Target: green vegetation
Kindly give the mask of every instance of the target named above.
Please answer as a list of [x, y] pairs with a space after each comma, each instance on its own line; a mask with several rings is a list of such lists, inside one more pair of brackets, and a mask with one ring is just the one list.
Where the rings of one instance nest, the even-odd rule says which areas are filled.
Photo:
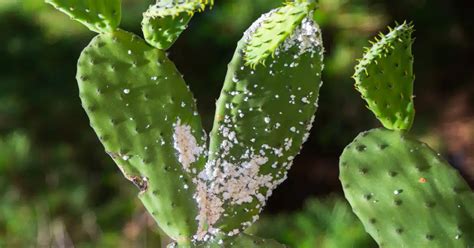
[[[136, 195], [140, 192], [124, 179], [97, 139], [81, 106], [75, 76], [78, 56], [94, 35], [87, 28], [40, 0], [1, 0], [0, 6], [0, 153], [0, 247], [45, 247], [73, 245], [77, 247], [159, 247], [170, 242], [157, 226]], [[337, 177], [337, 159], [342, 150], [359, 132], [377, 124], [354, 92], [354, 85], [351, 77], [356, 60], [362, 56], [361, 48], [368, 45], [366, 40], [395, 20], [412, 20], [417, 27], [417, 41], [414, 45], [415, 60], [417, 117], [411, 132], [411, 141], [415, 135], [446, 156], [451, 164], [461, 171], [471, 185], [474, 179], [473, 150], [472, 77], [468, 66], [471, 62], [473, 40], [472, 15], [464, 13], [470, 1], [419, 1], [321, 0], [313, 16], [321, 28], [326, 49], [325, 64], [316, 125], [302, 153], [298, 156], [287, 180], [271, 197], [263, 217], [257, 224], [257, 235], [296, 247], [296, 232], [310, 244], [315, 235], [318, 243], [335, 244], [339, 247], [372, 247], [373, 243], [352, 215], [339, 213], [330, 201], [314, 200], [328, 206], [321, 216], [306, 220], [314, 224], [290, 224], [288, 228], [266, 225], [267, 221], [274, 219], [282, 223], [296, 223], [296, 216], [305, 215], [308, 210], [300, 210], [303, 200], [309, 197], [323, 197], [331, 191], [337, 194], [341, 191]], [[236, 43], [250, 24], [263, 13], [282, 4], [280, 0], [217, 1], [211, 10], [205, 14], [196, 13], [188, 23], [189, 27], [177, 41], [169, 40], [173, 45], [167, 52], [186, 79], [199, 103], [198, 107], [204, 131], [211, 132], [216, 99], [222, 87], [222, 81]], [[121, 27], [140, 34], [143, 15], [153, 0], [123, 0]], [[347, 234], [339, 239], [332, 237], [341, 232]], [[339, 200], [333, 200], [344, 205], [344, 212], [349, 213], [348, 207]], [[339, 223], [348, 223], [335, 232]], [[288, 214], [277, 214], [283, 211], [293, 211]], [[182, 32], [180, 27], [171, 30]]]
[[331, 196], [323, 199], [309, 199], [305, 204], [303, 209], [295, 213], [287, 214], [280, 214], [273, 216], [263, 216], [255, 225], [250, 228], [249, 232], [264, 237], [271, 237], [282, 243], [294, 248], [312, 248], [316, 247], [325, 248], [354, 247], [362, 247], [366, 248], [377, 247], [375, 242], [372, 239], [365, 231], [363, 226], [353, 213], [349, 205], [346, 201], [337, 196]]

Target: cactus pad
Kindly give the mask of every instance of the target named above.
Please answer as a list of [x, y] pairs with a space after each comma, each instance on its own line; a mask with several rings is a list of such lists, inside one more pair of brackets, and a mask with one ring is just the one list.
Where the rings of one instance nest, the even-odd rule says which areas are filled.
[[193, 199], [195, 187], [192, 181], [192, 176], [202, 169], [205, 163], [205, 137], [192, 95], [180, 74], [164, 52], [150, 46], [139, 37], [121, 30], [115, 32], [98, 35], [82, 53], [78, 63], [78, 71], [77, 75], [82, 103], [89, 117], [92, 126], [109, 154], [117, 164], [127, 178], [140, 188], [140, 199], [165, 232], [180, 243], [188, 243], [196, 230], [195, 217], [197, 213], [197, 205]]
[[255, 27], [266, 21], [267, 15], [263, 15], [245, 34], [239, 44], [229, 67], [221, 95], [218, 101], [214, 125], [210, 138], [209, 159], [205, 170], [199, 176], [197, 199], [200, 207], [198, 240], [203, 239], [216, 232], [222, 232], [229, 236], [234, 236], [258, 219], [258, 215], [274, 188], [286, 179], [287, 172], [305, 140], [311, 127], [316, 109], [321, 80], [323, 50], [320, 29], [311, 19], [306, 18], [278, 48], [273, 59], [269, 59], [267, 66], [259, 65], [254, 68], [247, 66], [243, 56], [243, 52], [254, 35]]
[[375, 129], [359, 135], [344, 151], [340, 160], [340, 178], [343, 184], [344, 192], [355, 213], [362, 221], [366, 229], [381, 247], [454, 247], [465, 248], [474, 246], [474, 194], [458, 172], [454, 169], [435, 152], [425, 144], [415, 140], [402, 132], [383, 129]]
[[50, 4], [73, 19], [78, 21], [86, 26], [92, 31], [100, 33], [110, 32], [114, 30], [119, 26], [121, 19], [121, 0], [46, 0], [46, 2]]
[[245, 55], [244, 57], [247, 65], [254, 67], [259, 63], [264, 64], [269, 55], [274, 56], [280, 44], [284, 42], [301, 23], [302, 21], [314, 7], [314, 4], [309, 4], [305, 2], [289, 2], [284, 6], [276, 9], [270, 12], [265, 15], [265, 21], [256, 23], [251, 28], [253, 35], [244, 50]]
[[409, 130], [412, 125], [415, 113], [413, 99], [413, 84], [414, 80], [413, 69], [413, 58], [411, 49], [413, 41], [411, 37], [413, 30], [413, 26], [405, 23], [392, 30], [386, 35], [381, 34], [371, 48], [367, 50], [364, 56], [356, 67], [356, 71], [354, 75], [357, 90], [361, 92], [363, 98], [367, 101], [368, 107], [371, 110], [387, 129], [396, 130]]
[[205, 5], [198, 1], [197, 2], [191, 1], [182, 2], [174, 1], [158, 1], [155, 5], [151, 6], [144, 14], [142, 25], [142, 29], [144, 34], [145, 40], [152, 45], [160, 49], [166, 50], [174, 43], [179, 36], [186, 28], [194, 13], [203, 9]]

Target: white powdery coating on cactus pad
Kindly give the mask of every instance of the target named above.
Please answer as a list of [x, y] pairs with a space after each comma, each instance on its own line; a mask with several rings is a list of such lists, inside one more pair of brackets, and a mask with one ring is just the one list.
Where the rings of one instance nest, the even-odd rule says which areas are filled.
[[[310, 18], [306, 17], [302, 21], [300, 25], [293, 31], [291, 35], [284, 40], [280, 45], [275, 52], [276, 55], [280, 52], [284, 52], [296, 46], [299, 50], [297, 56], [310, 52], [310, 53], [319, 52], [321, 56], [324, 52], [321, 30], [317, 23]], [[262, 23], [271, 17], [271, 15], [277, 11], [276, 9], [260, 16], [244, 33], [243, 40], [248, 43], [257, 29], [261, 27]], [[311, 12], [308, 16], [314, 16]]]
[[[292, 48], [296, 46], [299, 50], [297, 55], [301, 55], [305, 53], [312, 52], [316, 52], [315, 49], [319, 47], [321, 53], [323, 53], [323, 44], [322, 40], [321, 31], [318, 25], [310, 18], [304, 18], [301, 23], [285, 41], [279, 46], [279, 51], [287, 51]], [[312, 16], [312, 14], [309, 15]]]
[[213, 228], [212, 224], [216, 223], [225, 210], [224, 211], [223, 205], [223, 201], [218, 197], [214, 195], [209, 194], [208, 187], [206, 181], [199, 179], [193, 179], [193, 181], [196, 185], [196, 192], [194, 196], [199, 208], [199, 213], [196, 219], [198, 222], [198, 228], [197, 232], [194, 236], [194, 239], [199, 241], [208, 240], [212, 234], [218, 233], [218, 230]]
[[257, 29], [261, 27], [262, 23], [269, 18], [276, 12], [277, 12], [277, 9], [274, 9], [269, 12], [262, 15], [254, 22], [252, 24], [248, 29], [244, 32], [243, 39], [246, 43], [248, 43]]
[[174, 124], [174, 132], [173, 136], [174, 142], [174, 147], [178, 154], [178, 159], [181, 164], [186, 172], [190, 172], [190, 167], [192, 163], [196, 162], [198, 157], [204, 152], [204, 148], [197, 143], [196, 139], [192, 133], [192, 130], [190, 126], [181, 124], [181, 121], [178, 119], [177, 123]]
[[[226, 233], [229, 237], [235, 235], [249, 226], [258, 219], [258, 215], [275, 188], [285, 180], [297, 151], [293, 150], [297, 144], [304, 143], [308, 136], [314, 117], [314, 115], [309, 123], [302, 121], [288, 128], [291, 133], [284, 140], [283, 144], [261, 144], [254, 147], [248, 144], [255, 143], [255, 139], [241, 136], [234, 117], [241, 119], [246, 117], [242, 110], [232, 111], [235, 107], [232, 103], [227, 102], [224, 109], [231, 114], [223, 116], [216, 131], [220, 138], [217, 151], [212, 151], [211, 157], [206, 166], [193, 181], [198, 187], [194, 197], [199, 207], [199, 213], [196, 219], [199, 223], [197, 232], [193, 239], [201, 241], [213, 238], [214, 234], [221, 232], [218, 228], [226, 218], [231, 218], [239, 211], [247, 212], [246, 220], [236, 229], [231, 230]], [[298, 57], [302, 55], [322, 59], [324, 50], [322, 44], [320, 29], [311, 18], [304, 18], [299, 25], [279, 46], [275, 52], [277, 56], [282, 53], [294, 55], [293, 59], [295, 62], [286, 67], [296, 67], [300, 61]], [[248, 43], [255, 32], [274, 12], [270, 12], [261, 16], [244, 34], [243, 41]], [[298, 100], [293, 94], [289, 104], [296, 104], [311, 105], [313, 100], [315, 108], [317, 99], [311, 93]], [[275, 126], [277, 130], [283, 128], [276, 118], [267, 115], [260, 119], [265, 126]], [[247, 99], [252, 97], [252, 89], [245, 89], [243, 93]], [[238, 84], [238, 78], [234, 75], [232, 79], [233, 83]], [[240, 93], [236, 91], [228, 93], [233, 96]], [[266, 128], [262, 131], [269, 133], [272, 129]], [[242, 66], [241, 70], [244, 74], [246, 66]], [[296, 139], [293, 135], [297, 135], [303, 140]], [[248, 74], [254, 74], [254, 70], [249, 70]], [[280, 73], [276, 70], [272, 76]], [[277, 94], [276, 99], [281, 99]]]
[[205, 240], [209, 239], [211, 235], [219, 231], [212, 226], [221, 218], [225, 211], [224, 206], [225, 203], [232, 205], [240, 205], [246, 203], [250, 203], [258, 198], [259, 204], [264, 205], [269, 193], [263, 196], [260, 192], [262, 187], [266, 187], [270, 192], [275, 187], [274, 178], [270, 175], [260, 175], [260, 167], [268, 162], [268, 158], [257, 155], [254, 155], [250, 160], [237, 165], [220, 159], [210, 162], [206, 165], [206, 169], [201, 172], [195, 182], [197, 186], [197, 192], [194, 197], [198, 204], [200, 211], [196, 219], [199, 223], [198, 232], [194, 238], [198, 240]]
[[214, 167], [211, 177], [211, 181], [213, 182], [213, 187], [211, 187], [211, 192], [222, 194], [222, 198], [224, 201], [228, 201], [233, 205], [239, 205], [252, 202], [255, 197], [264, 203], [265, 200], [263, 196], [259, 195], [260, 188], [264, 186], [268, 188], [272, 187], [271, 183], [274, 178], [270, 175], [259, 175], [261, 165], [265, 164], [268, 160], [268, 158], [260, 156], [254, 156], [250, 161], [244, 162], [239, 166], [226, 162], [222, 163], [222, 165], [218, 167]]

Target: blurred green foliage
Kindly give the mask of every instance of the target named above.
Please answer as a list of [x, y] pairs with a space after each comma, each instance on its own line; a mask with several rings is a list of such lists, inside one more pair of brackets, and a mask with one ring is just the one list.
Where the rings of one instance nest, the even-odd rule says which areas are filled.
[[[75, 163], [74, 152], [70, 146], [65, 144], [42, 149], [38, 149], [24, 133], [16, 132], [0, 139], [0, 208], [0, 247], [27, 247], [31, 246], [46, 247], [70, 247], [73, 243], [78, 247], [107, 247], [130, 244], [138, 245], [144, 242], [159, 242], [159, 236], [153, 225], [151, 219], [144, 217], [138, 201], [134, 201], [130, 192], [119, 192], [114, 196], [101, 196], [96, 194], [94, 184], [98, 183], [105, 188], [110, 183], [119, 189], [122, 183], [116, 179], [104, 177], [100, 179], [91, 177], [87, 171], [83, 171], [79, 164]], [[122, 231], [129, 236], [121, 237]], [[126, 223], [135, 218], [135, 223]], [[121, 230], [124, 226], [129, 230]]]
[[282, 243], [294, 248], [330, 248], [353, 247], [362, 247], [366, 248], [377, 247], [376, 243], [373, 240], [365, 231], [361, 223], [353, 213], [351, 207], [343, 198], [334, 196], [323, 199], [309, 199], [302, 210], [298, 212], [290, 214], [280, 214], [273, 216], [264, 216], [253, 226], [248, 231], [259, 236], [273, 238]]
[[[159, 232], [135, 196], [138, 192], [123, 176], [103, 150], [89, 125], [79, 100], [75, 77], [76, 62], [80, 52], [94, 35], [40, 0], [0, 0], [0, 247], [56, 247], [73, 245], [77, 247], [159, 247]], [[297, 160], [287, 182], [279, 188], [271, 199], [268, 213], [301, 208], [302, 203], [307, 196], [341, 192], [337, 176], [337, 160], [342, 149], [360, 131], [376, 125], [376, 120], [371, 116], [354, 90], [351, 77], [356, 58], [360, 57], [368, 39], [394, 21], [413, 20], [416, 26], [415, 60], [418, 113], [416, 131], [423, 135], [436, 130], [437, 120], [444, 107], [443, 103], [458, 91], [473, 93], [472, 74], [468, 65], [472, 62], [474, 38], [474, 20], [467, 6], [470, 1], [420, 0], [320, 0], [320, 8], [315, 15], [322, 28], [326, 49], [325, 83], [321, 93], [320, 108], [310, 140]], [[169, 53], [185, 76], [197, 98], [206, 129], [210, 130], [215, 100], [220, 90], [227, 64], [242, 33], [260, 14], [280, 4], [281, 0], [220, 0], [210, 12], [197, 15], [183, 35]], [[301, 213], [287, 214], [263, 219], [256, 231], [298, 247], [312, 247], [313, 242], [324, 243], [328, 247], [368, 247], [372, 244], [341, 200], [312, 200]], [[124, 28], [140, 34], [141, 14], [153, 0], [124, 0]], [[323, 175], [333, 175], [322, 182]]]

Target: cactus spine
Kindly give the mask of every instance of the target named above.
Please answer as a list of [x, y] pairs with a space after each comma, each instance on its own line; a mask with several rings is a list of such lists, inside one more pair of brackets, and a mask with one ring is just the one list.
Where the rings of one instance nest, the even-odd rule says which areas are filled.
[[209, 150], [206, 146], [207, 139], [192, 94], [178, 70], [164, 53], [177, 39], [195, 12], [201, 11], [213, 2], [201, 0], [189, 1], [173, 0], [159, 1], [146, 12], [142, 24], [144, 39], [118, 28], [120, 21], [120, 0], [93, 1], [89, 0], [62, 1], [57, 0], [46, 1], [94, 31], [99, 33], [83, 51], [78, 62], [77, 77], [82, 104], [88, 115], [92, 126], [108, 153], [128, 179], [140, 189], [139, 198], [162, 229], [181, 247], [284, 247], [276, 242], [247, 235], [241, 232], [256, 220], [272, 190], [286, 178], [286, 173], [307, 137], [316, 111], [321, 79], [323, 49], [320, 29], [312, 19], [312, 12], [315, 8], [313, 1], [288, 2], [282, 7], [265, 14], [248, 29], [239, 43], [229, 68], [217, 106], [214, 127], [210, 135]]
[[346, 147], [340, 159], [340, 177], [346, 197], [356, 214], [361, 220], [367, 231], [381, 247], [470, 247], [474, 245], [474, 194], [459, 174], [436, 152], [408, 134], [414, 117], [413, 99], [412, 95], [413, 85], [411, 45], [413, 41], [411, 37], [413, 26], [403, 23], [385, 35], [381, 35], [367, 52], [356, 68], [355, 79], [357, 88], [368, 103], [368, 108], [372, 110], [385, 127], [362, 133], [352, 143]]

